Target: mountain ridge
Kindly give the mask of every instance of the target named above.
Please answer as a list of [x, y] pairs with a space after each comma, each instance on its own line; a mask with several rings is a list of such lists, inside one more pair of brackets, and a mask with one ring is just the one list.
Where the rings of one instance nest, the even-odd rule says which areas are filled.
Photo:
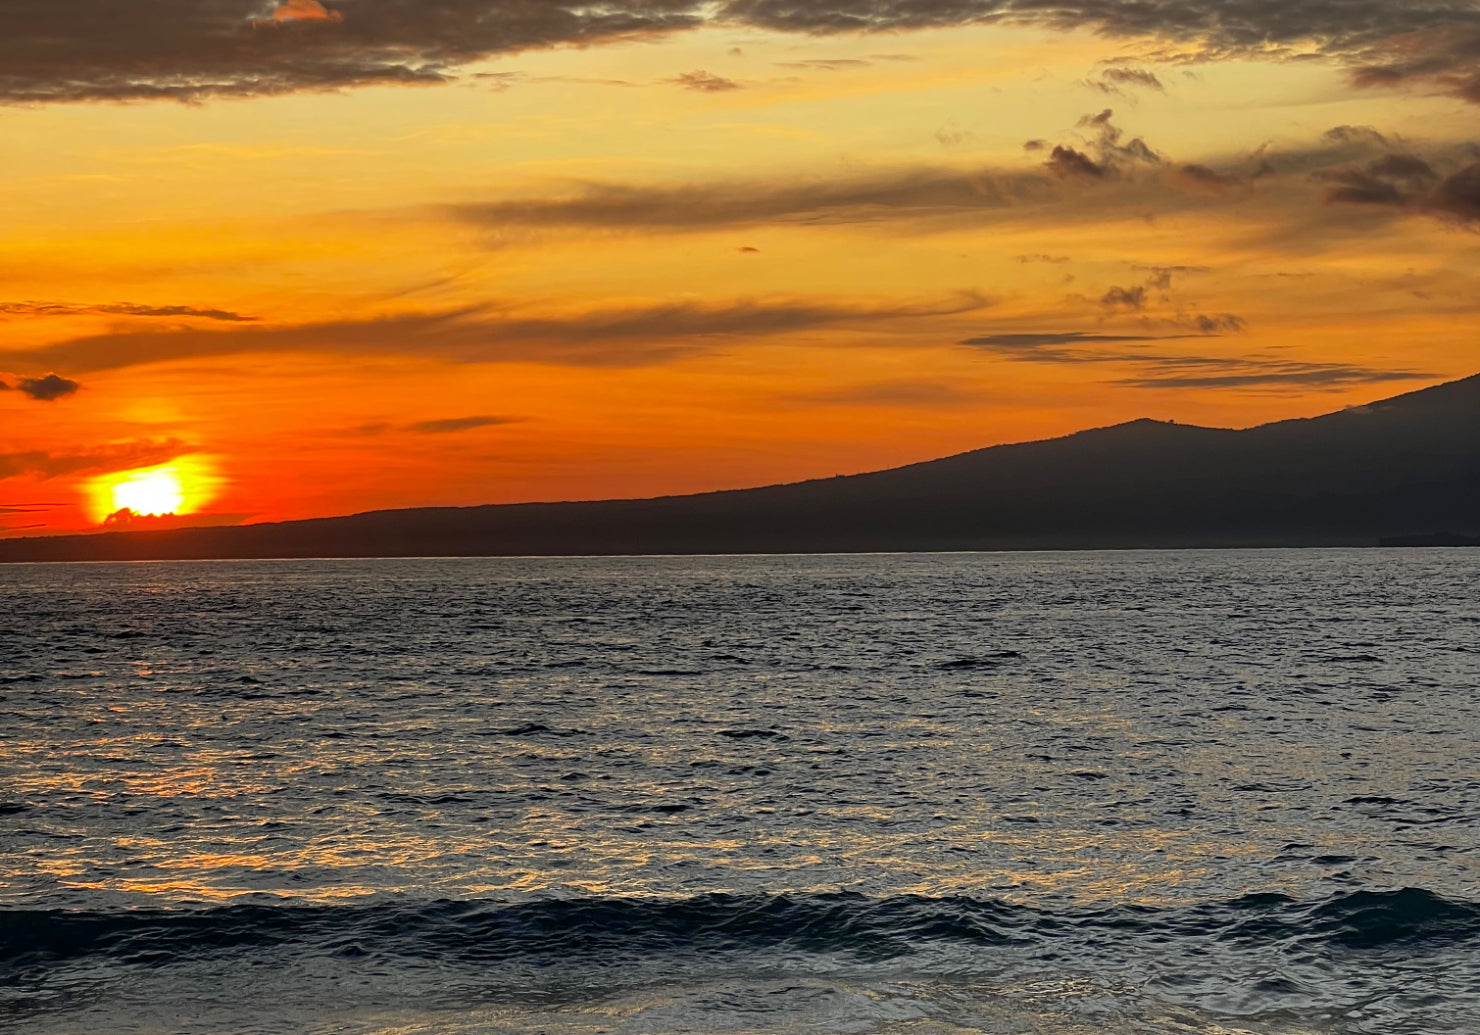
[[1461, 539], [1480, 533], [1480, 374], [1317, 416], [1234, 430], [1142, 418], [1053, 438], [992, 446], [879, 471], [752, 488], [638, 499], [381, 510], [279, 523], [0, 539], [0, 561], [491, 555], [907, 551], [926, 550], [1368, 545], [1440, 534]]

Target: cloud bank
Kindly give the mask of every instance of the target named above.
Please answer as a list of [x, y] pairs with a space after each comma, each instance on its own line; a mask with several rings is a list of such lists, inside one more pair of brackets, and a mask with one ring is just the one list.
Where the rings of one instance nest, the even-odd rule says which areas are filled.
[[[1437, 88], [1480, 103], [1480, 10], [1472, 0], [1303, 0], [1299, 3], [1235, 0], [834, 0], [613, 0], [597, 4], [562, 0], [284, 0], [69, 0], [65, 3], [28, 0], [8, 5], [0, 48], [0, 102], [172, 99], [186, 101], [387, 84], [430, 84], [450, 81], [473, 62], [540, 48], [581, 46], [674, 33], [712, 24], [812, 35], [867, 33], [998, 23], [1161, 40], [1175, 53], [1195, 59], [1236, 55], [1321, 56], [1345, 63], [1359, 86]], [[1101, 80], [1115, 87], [1152, 84], [1123, 76]]]

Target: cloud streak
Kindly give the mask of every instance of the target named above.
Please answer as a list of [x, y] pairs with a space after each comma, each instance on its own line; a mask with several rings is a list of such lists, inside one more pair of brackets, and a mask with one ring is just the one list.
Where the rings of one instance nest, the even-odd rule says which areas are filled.
[[258, 326], [219, 330], [186, 328], [146, 331], [119, 331], [70, 339], [36, 349], [0, 353], [9, 364], [29, 364], [81, 373], [190, 359], [215, 359], [251, 353], [293, 353], [422, 357], [454, 362], [528, 362], [560, 365], [628, 367], [660, 363], [744, 341], [836, 327], [870, 325], [975, 312], [992, 304], [989, 298], [972, 292], [939, 299], [888, 304], [785, 300], [745, 300], [723, 304], [679, 302], [551, 316], [519, 316], [486, 306], [367, 319], [272, 327]]
[[965, 405], [980, 401], [980, 394], [953, 382], [927, 379], [896, 379], [795, 395], [795, 401], [813, 405], [853, 407], [934, 408]]
[[0, 480], [26, 475], [47, 479], [81, 473], [107, 473], [157, 465], [196, 451], [194, 447], [176, 439], [145, 440], [109, 445], [76, 452], [60, 453], [41, 451], [17, 452], [0, 454]]
[[451, 206], [442, 210], [456, 220], [494, 230], [518, 227], [572, 227], [646, 229], [677, 231], [773, 223], [820, 224], [863, 223], [904, 216], [919, 218], [977, 210], [1000, 210], [1032, 198], [1048, 199], [1052, 189], [1046, 178], [1034, 172], [995, 170], [966, 171], [937, 167], [915, 167], [884, 171], [863, 177], [805, 182], [718, 182], [670, 187], [652, 187], [607, 183], [579, 184], [563, 197], [521, 199]]
[[742, 84], [734, 80], [702, 70], [682, 73], [668, 81], [673, 84], [692, 91], [710, 93], [727, 92], [743, 89]]
[[197, 318], [228, 322], [253, 322], [256, 318], [224, 310], [180, 305], [158, 306], [129, 303], [90, 304], [84, 303], [49, 302], [29, 300], [18, 302], [0, 302], [0, 316], [35, 317], [120, 316], [162, 318]]
[[1421, 380], [1436, 380], [1438, 375], [1418, 371], [1392, 370], [1336, 363], [1302, 362], [1255, 358], [1241, 359], [1212, 359], [1200, 357], [1176, 357], [1180, 369], [1201, 367], [1201, 371], [1177, 373], [1154, 371], [1113, 381], [1118, 386], [1157, 389], [1209, 389], [1276, 388], [1338, 389], [1351, 386]]
[[1276, 224], [1298, 220], [1338, 235], [1365, 230], [1365, 220], [1338, 211], [1342, 203], [1360, 203], [1464, 225], [1480, 219], [1480, 164], [1464, 146], [1434, 147], [1418, 155], [1367, 127], [1337, 126], [1306, 146], [1277, 151], [1265, 148], [1229, 161], [1224, 168], [1173, 161], [1138, 137], [1127, 137], [1108, 109], [1079, 119], [1069, 142], [1027, 141], [1028, 153], [1045, 157], [1030, 167], [920, 165], [888, 168], [850, 177], [723, 180], [675, 185], [585, 182], [552, 186], [547, 194], [437, 207], [433, 213], [488, 232], [491, 247], [505, 235], [529, 230], [688, 233], [757, 226], [862, 226], [910, 223], [925, 228], [957, 229], [963, 220], [985, 224], [1029, 218], [1099, 221], [1205, 211], [1233, 203]]
[[983, 335], [963, 340], [959, 344], [972, 347], [1011, 350], [1028, 350], [1060, 347], [1069, 345], [1135, 342], [1162, 340], [1165, 336], [1145, 334], [1104, 334], [1088, 332], [1027, 332]]
[[[1217, 332], [1162, 335], [1144, 334], [1105, 334], [1090, 332], [1033, 332], [984, 335], [960, 341], [959, 345], [990, 350], [1013, 361], [1070, 365], [1113, 365], [1130, 367], [1133, 373], [1108, 382], [1117, 386], [1146, 389], [1233, 389], [1248, 388], [1335, 389], [1357, 385], [1435, 379], [1435, 374], [1409, 370], [1393, 370], [1340, 363], [1310, 362], [1265, 356], [1212, 356], [1194, 353], [1159, 353], [1150, 351], [1150, 343], [1214, 337]], [[1131, 348], [1100, 348], [1128, 344]]]
[[417, 422], [407, 425], [405, 430], [419, 434], [437, 435], [457, 433], [482, 428], [505, 425], [519, 422], [522, 418], [488, 415], [455, 418], [437, 419]]

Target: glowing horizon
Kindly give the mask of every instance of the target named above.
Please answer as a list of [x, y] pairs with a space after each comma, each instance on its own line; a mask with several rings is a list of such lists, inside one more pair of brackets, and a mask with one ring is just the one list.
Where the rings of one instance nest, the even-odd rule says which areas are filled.
[[1480, 29], [1472, 7], [1377, 4], [1366, 19], [1319, 4], [1275, 17], [1240, 0], [1138, 16], [1117, 6], [1000, 19], [984, 5], [847, 3], [784, 17], [774, 5], [564, 6], [545, 21], [480, 0], [455, 0], [443, 22], [380, 12], [380, 0], [222, 4], [224, 20], [174, 25], [151, 0], [129, 0], [134, 21], [104, 54], [86, 18], [20, 24], [14, 41], [61, 39], [56, 51], [18, 50], [0, 100], [13, 148], [0, 178], [11, 199], [0, 330], [0, 535], [96, 528], [107, 518], [99, 487], [172, 465], [182, 473], [175, 514], [281, 520], [389, 507], [662, 495], [857, 472], [1146, 416], [1233, 427], [1335, 410], [1477, 371], [1480, 169], [1472, 150], [1477, 73], [1459, 42]]

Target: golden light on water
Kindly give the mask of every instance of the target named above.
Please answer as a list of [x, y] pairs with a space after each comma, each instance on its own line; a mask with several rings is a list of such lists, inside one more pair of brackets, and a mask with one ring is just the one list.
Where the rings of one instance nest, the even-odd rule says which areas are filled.
[[91, 486], [93, 517], [99, 523], [126, 518], [181, 516], [197, 512], [214, 497], [218, 480], [206, 458], [187, 457], [164, 465], [109, 474], [95, 479]]

